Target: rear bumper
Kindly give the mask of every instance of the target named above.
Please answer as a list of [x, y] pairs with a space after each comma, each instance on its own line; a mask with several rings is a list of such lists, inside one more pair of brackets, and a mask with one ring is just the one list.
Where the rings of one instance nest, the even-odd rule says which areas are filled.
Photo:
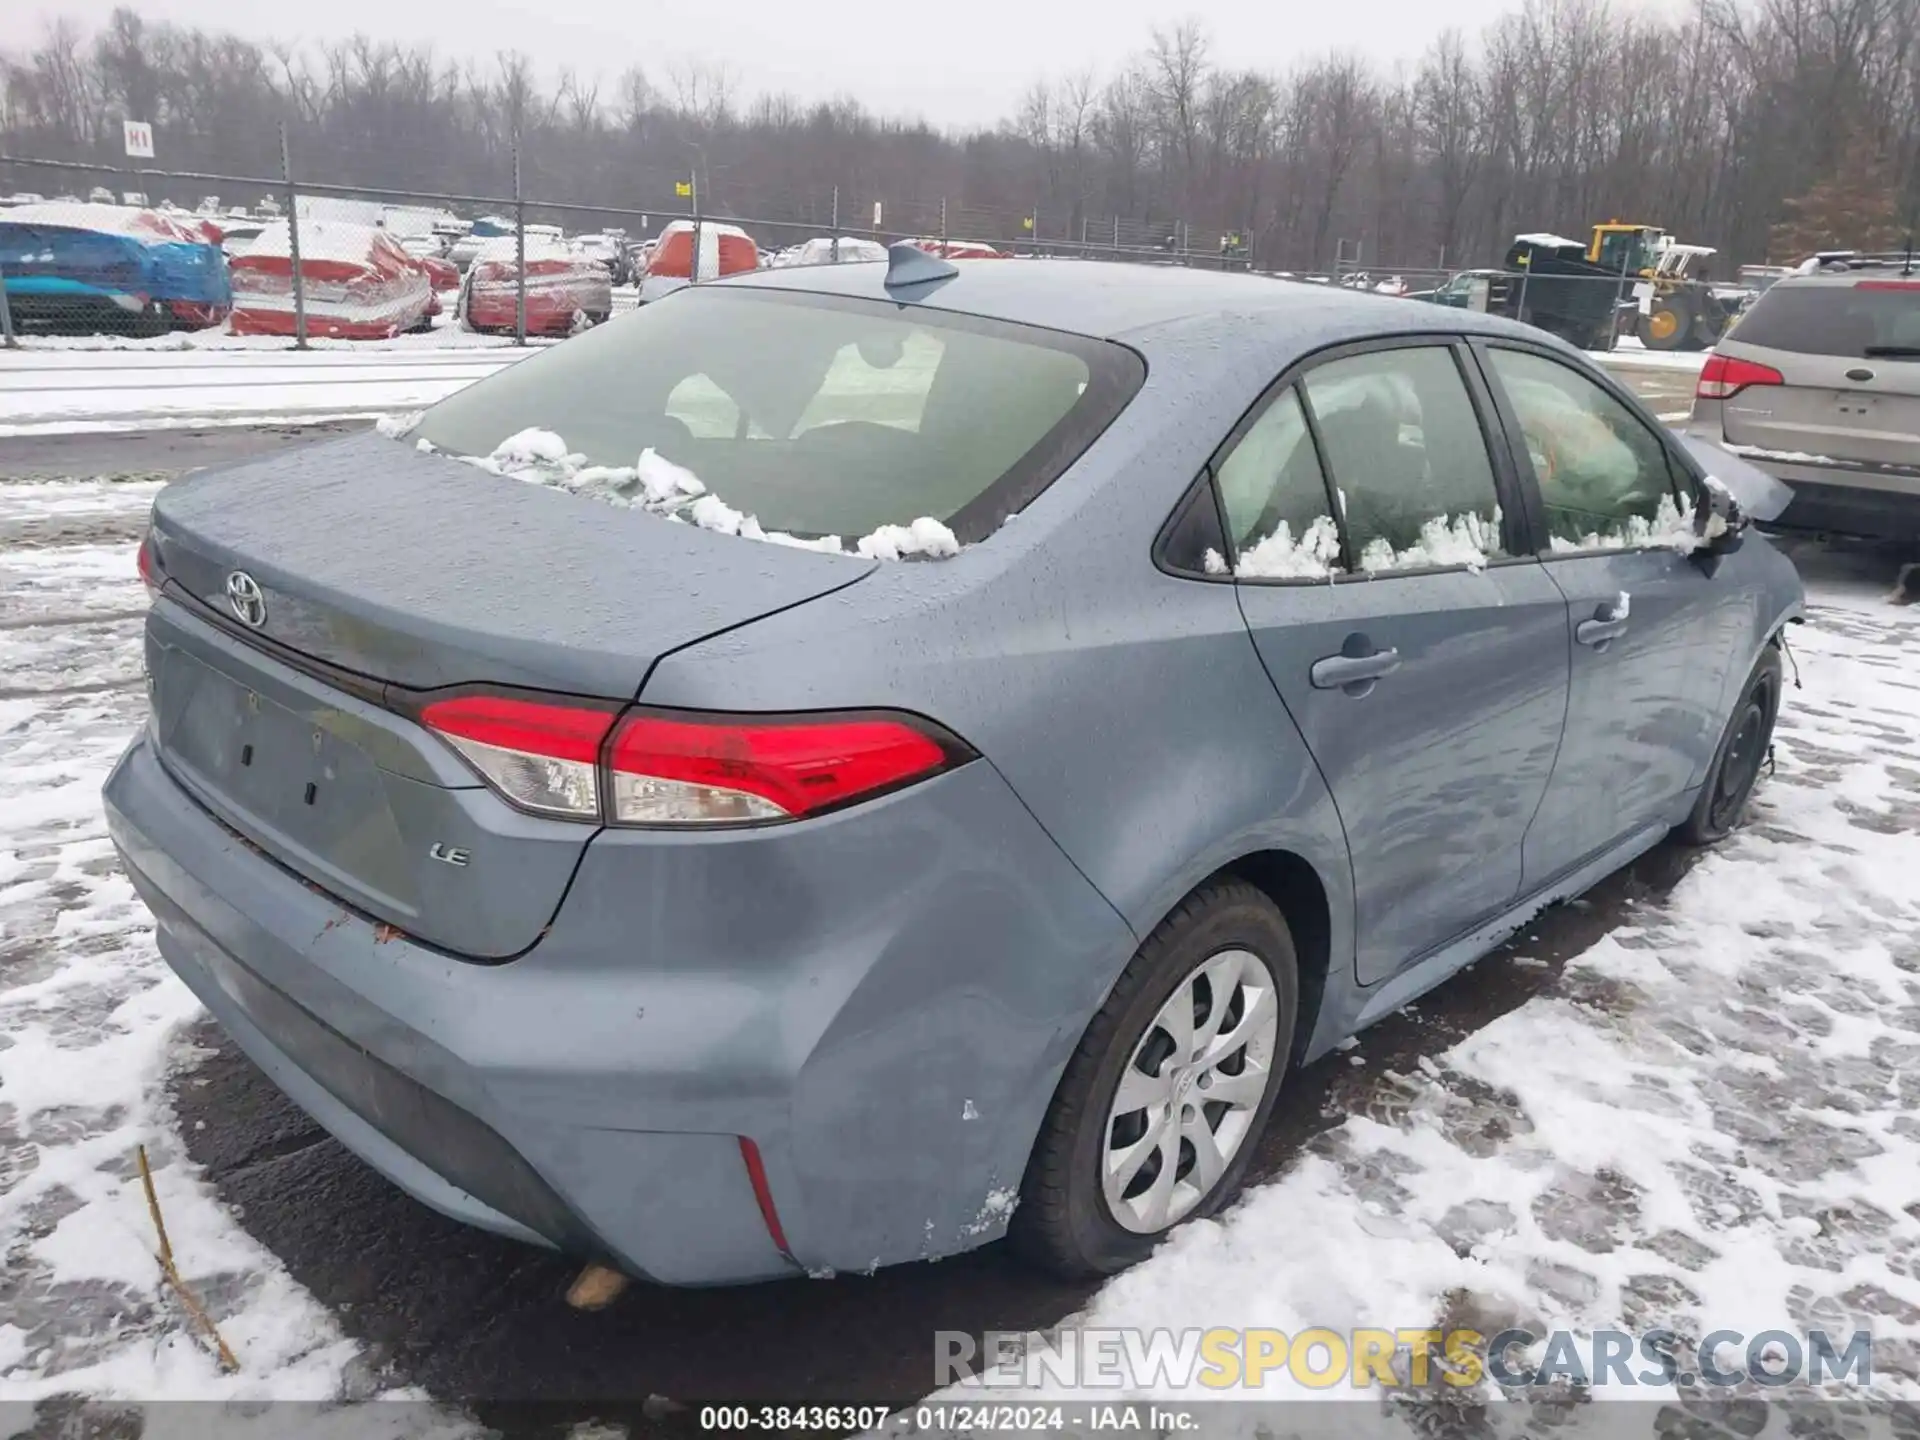
[[[721, 1284], [938, 1257], [1002, 1234], [1033, 1136], [1084, 1021], [1132, 947], [1131, 935], [984, 762], [847, 814], [808, 823], [804, 844], [714, 836], [662, 850], [658, 836], [607, 833], [590, 845], [568, 900], [543, 943], [511, 965], [473, 965], [376, 928], [256, 851], [206, 812], [173, 780], [143, 735], [126, 753], [105, 788], [109, 827], [135, 885], [155, 915], [161, 953], [265, 1073], [350, 1149], [424, 1203], [480, 1228], [610, 1262], [663, 1284]], [[743, 1135], [757, 1144], [790, 1251], [773, 1244], [740, 1153]]]
[[1686, 428], [1792, 488], [1793, 499], [1781, 516], [1766, 522], [1767, 528], [1802, 533], [1821, 533], [1904, 542], [1920, 540], [1920, 465], [1900, 466], [1835, 461], [1817, 463], [1789, 454], [1730, 443], [1725, 439], [1716, 401], [1696, 401], [1694, 417]]

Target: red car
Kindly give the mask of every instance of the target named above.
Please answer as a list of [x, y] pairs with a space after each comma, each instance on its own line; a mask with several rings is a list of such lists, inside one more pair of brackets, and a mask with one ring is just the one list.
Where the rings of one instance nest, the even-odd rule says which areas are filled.
[[[528, 335], [566, 336], [585, 324], [605, 323], [612, 310], [612, 283], [606, 266], [559, 243], [529, 234], [525, 242], [525, 324]], [[519, 289], [518, 254], [515, 237], [505, 236], [488, 242], [477, 253], [467, 273], [459, 311], [466, 328], [476, 331], [514, 333]]]
[[[300, 277], [308, 337], [382, 339], [425, 327], [440, 308], [426, 269], [382, 229], [303, 219], [300, 226]], [[230, 266], [234, 300], [231, 328], [235, 334], [291, 335], [296, 332], [290, 234], [286, 221], [271, 224]]]
[[961, 240], [943, 240], [922, 237], [910, 240], [909, 243], [929, 253], [950, 259], [970, 259], [1013, 258], [1010, 254], [984, 242]]

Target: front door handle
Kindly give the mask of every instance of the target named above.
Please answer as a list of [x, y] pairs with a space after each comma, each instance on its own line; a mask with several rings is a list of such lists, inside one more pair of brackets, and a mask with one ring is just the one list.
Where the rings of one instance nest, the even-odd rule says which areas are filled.
[[1628, 596], [1623, 592], [1615, 601], [1601, 604], [1590, 619], [1580, 622], [1575, 628], [1575, 639], [1579, 643], [1603, 652], [1612, 641], [1627, 633], [1630, 623], [1630, 605]]
[[1363, 696], [1371, 691], [1378, 679], [1398, 669], [1402, 661], [1397, 649], [1392, 647], [1360, 654], [1351, 653], [1367, 643], [1364, 637], [1351, 637], [1343, 653], [1318, 660], [1310, 668], [1310, 683], [1318, 689], [1339, 689], [1350, 695]]

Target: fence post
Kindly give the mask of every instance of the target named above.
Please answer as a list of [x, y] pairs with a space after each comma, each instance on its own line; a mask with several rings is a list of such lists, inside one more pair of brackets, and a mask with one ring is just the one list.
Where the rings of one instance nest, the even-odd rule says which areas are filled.
[[1633, 255], [1632, 247], [1623, 247], [1620, 277], [1616, 284], [1613, 309], [1609, 316], [1607, 331], [1606, 350], [1610, 353], [1617, 348], [1618, 334], [1619, 308], [1624, 295], [1628, 268]]
[[302, 350], [309, 349], [300, 248], [298, 202], [290, 159], [290, 145], [287, 123], [283, 120], [279, 125], [289, 233], [289, 255], [294, 315], [295, 349]]
[[513, 195], [515, 206], [516, 260], [516, 313], [515, 324], [516, 346], [526, 345], [526, 237], [522, 185], [520, 136], [516, 130], [513, 141], [512, 156]]
[[0, 345], [7, 349], [18, 349], [18, 343], [14, 330], [5, 281], [4, 268], [0, 266]]
[[832, 192], [831, 236], [830, 245], [830, 259], [832, 263], [838, 263], [840, 258], [839, 249], [840, 224], [839, 209], [839, 187], [835, 185]]
[[692, 224], [692, 247], [689, 265], [689, 284], [697, 284], [699, 279], [702, 239], [702, 226], [700, 206], [698, 166], [690, 170], [689, 194]]
[[939, 230], [940, 252], [944, 258], [948, 245], [948, 219], [947, 198], [943, 195], [940, 200], [939, 219]]

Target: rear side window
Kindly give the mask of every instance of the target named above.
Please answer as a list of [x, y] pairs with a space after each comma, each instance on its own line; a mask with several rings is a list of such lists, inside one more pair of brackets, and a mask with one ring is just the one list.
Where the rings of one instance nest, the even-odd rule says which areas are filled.
[[1506, 554], [1500, 540], [1501, 516], [1494, 474], [1477, 415], [1451, 350], [1441, 345], [1363, 353], [1327, 363], [1308, 372], [1303, 384], [1324, 446], [1324, 459], [1347, 524], [1350, 545], [1360, 570], [1369, 573], [1483, 563]]
[[768, 529], [800, 536], [857, 536], [927, 516], [948, 525], [962, 544], [979, 540], [1041, 492], [1123, 408], [1145, 376], [1137, 355], [1109, 342], [918, 307], [739, 287], [686, 290], [480, 382], [430, 409], [413, 434], [456, 454], [487, 456], [509, 437], [530, 429], [550, 432], [594, 467], [632, 467], [647, 449], [692, 472], [708, 491]]
[[1844, 284], [1776, 284], [1765, 292], [1728, 335], [1737, 342], [1792, 352], [1861, 359], [1888, 349], [1916, 352], [1911, 358], [1920, 358], [1920, 280], [1863, 279]]
[[1229, 530], [1237, 550], [1236, 574], [1268, 578], [1311, 578], [1341, 571], [1341, 540], [1317, 455], [1296, 390], [1290, 386], [1274, 398], [1217, 469], [1216, 477]]
[[1671, 466], [1664, 445], [1634, 414], [1598, 384], [1560, 363], [1532, 353], [1494, 348], [1487, 351], [1493, 369], [1516, 414], [1545, 506], [1550, 548], [1555, 552], [1641, 548], [1671, 533], [1683, 518]]

